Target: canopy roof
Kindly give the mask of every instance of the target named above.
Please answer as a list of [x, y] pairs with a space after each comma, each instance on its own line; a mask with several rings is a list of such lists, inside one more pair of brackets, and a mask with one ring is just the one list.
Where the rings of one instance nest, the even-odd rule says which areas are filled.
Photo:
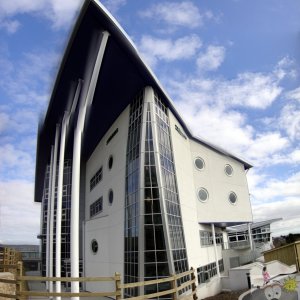
[[[269, 225], [275, 222], [280, 221], [283, 219], [281, 218], [275, 218], [277, 219], [272, 219], [256, 222], [250, 224], [251, 229], [254, 229], [268, 225]], [[243, 232], [248, 231], [248, 224], [242, 224], [240, 225], [228, 227], [226, 229], [229, 233], [238, 232]]]
[[[175, 108], [173, 103], [153, 73], [142, 59], [133, 43], [118, 23], [102, 5], [95, 0], [85, 0], [67, 45], [55, 82], [47, 111], [39, 126], [36, 163], [35, 202], [41, 202], [43, 192], [44, 178], [46, 167], [50, 160], [51, 152], [51, 146], [54, 142], [56, 124], [61, 123], [65, 110], [69, 111], [71, 104], [69, 98], [70, 89], [77, 83], [79, 79], [83, 79], [90, 54], [95, 44], [94, 36], [97, 32], [108, 31], [110, 35], [107, 44], [95, 92], [94, 98], [85, 127], [82, 146], [82, 160], [86, 161], [101, 139], [119, 115], [131, 102], [136, 94], [146, 86], [152, 86], [175, 115], [188, 137], [222, 154], [235, 159], [242, 163], [245, 169], [252, 168], [251, 164], [217, 146], [211, 144], [194, 136], [185, 123]], [[69, 134], [66, 149], [66, 159], [72, 157], [73, 135]], [[69, 125], [71, 134], [76, 117], [76, 111]]]

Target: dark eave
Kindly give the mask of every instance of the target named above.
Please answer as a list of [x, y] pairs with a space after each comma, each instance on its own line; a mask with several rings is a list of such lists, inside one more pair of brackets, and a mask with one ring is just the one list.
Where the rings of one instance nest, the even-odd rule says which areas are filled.
[[[70, 110], [69, 91], [80, 79], [84, 78], [86, 61], [91, 48], [95, 46], [93, 41], [96, 34], [104, 30], [110, 33], [95, 91], [94, 99], [85, 128], [82, 146], [82, 157], [83, 161], [87, 160], [96, 146], [115, 120], [133, 99], [136, 94], [146, 86], [152, 86], [158, 93], [162, 100], [166, 102], [178, 120], [188, 136], [192, 139], [224, 155], [234, 158], [243, 164], [245, 169], [252, 168], [250, 164], [220, 148], [196, 138], [187, 127], [184, 121], [175, 108], [173, 103], [155, 76], [141, 58], [135, 47], [124, 31], [103, 6], [94, 0], [86, 0], [83, 5], [65, 51], [55, 83], [44, 120], [40, 123], [38, 136], [36, 166], [35, 193], [35, 201], [39, 203], [42, 199], [44, 174], [51, 155], [51, 146], [54, 142], [56, 124], [61, 123], [65, 110]], [[72, 158], [72, 133], [76, 113], [70, 124], [70, 132], [66, 147], [66, 158]]]

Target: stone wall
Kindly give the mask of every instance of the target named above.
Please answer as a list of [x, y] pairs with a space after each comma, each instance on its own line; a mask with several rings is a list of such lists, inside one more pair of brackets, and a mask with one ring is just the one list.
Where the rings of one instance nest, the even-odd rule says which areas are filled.
[[[14, 295], [16, 291], [16, 287], [15, 284], [9, 284], [0, 282], [0, 293], [8, 294], [13, 295]], [[9, 279], [14, 280], [14, 276], [12, 273], [6, 272], [1, 272], [0, 274], [0, 278], [3, 279]], [[11, 300], [8, 298], [4, 297], [0, 297], [0, 300]]]

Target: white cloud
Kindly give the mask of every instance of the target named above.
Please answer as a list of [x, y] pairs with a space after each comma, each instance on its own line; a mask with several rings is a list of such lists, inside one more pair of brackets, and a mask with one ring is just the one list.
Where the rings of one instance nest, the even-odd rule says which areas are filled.
[[202, 53], [197, 59], [197, 65], [200, 71], [202, 70], [206, 71], [210, 71], [215, 70], [221, 65], [225, 58], [225, 48], [221, 46], [215, 46], [211, 45], [207, 47], [206, 52]]
[[0, 111], [0, 134], [7, 129], [10, 121], [9, 115], [5, 113]]
[[273, 201], [266, 203], [261, 203], [253, 205], [252, 206], [254, 218], [255, 221], [260, 220], [266, 220], [276, 218], [282, 218], [282, 220], [274, 223], [271, 226], [275, 236], [281, 235], [285, 235], [289, 233], [295, 232], [299, 233], [300, 223], [300, 206], [298, 197], [291, 197], [287, 198], [282, 198], [281, 201]]
[[290, 144], [288, 139], [284, 137], [278, 132], [266, 132], [257, 134], [253, 126], [249, 125], [245, 116], [241, 113], [234, 110], [225, 110], [220, 107], [214, 107], [204, 104], [200, 106], [192, 101], [178, 102], [179, 110], [194, 134], [204, 140], [207, 140], [214, 144], [219, 146], [240, 157], [245, 159], [256, 166], [265, 166], [282, 162], [287, 162], [288, 157], [278, 157], [278, 155], [285, 151]]
[[286, 95], [288, 99], [291, 99], [296, 100], [300, 102], [300, 87], [297, 88], [287, 93], [287, 95]]
[[212, 12], [208, 11], [201, 13], [196, 5], [189, 1], [185, 1], [181, 2], [163, 2], [155, 5], [151, 7], [147, 10], [139, 13], [141, 16], [155, 19], [159, 21], [163, 21], [169, 25], [175, 27], [183, 26], [190, 28], [195, 28], [203, 25], [204, 20], [211, 19], [213, 16]]
[[261, 109], [265, 109], [273, 103], [281, 93], [282, 89], [279, 85], [278, 79], [272, 73], [268, 74], [245, 72], [247, 73], [238, 74], [237, 78], [229, 81], [225, 81], [221, 82], [219, 87], [216, 87], [217, 91], [216, 95], [218, 99], [225, 101], [227, 105], [228, 104], [232, 106], [244, 106]]
[[19, 24], [21, 23], [15, 20], [3, 20], [5, 21], [0, 21], [0, 29], [3, 28], [10, 34], [12, 34], [16, 32], [19, 28], [21, 24]]
[[34, 12], [42, 9], [44, 5], [45, 1], [46, 0], [17, 0], [13, 1], [0, 1], [0, 9], [1, 15], [8, 16], [13, 16], [17, 14], [20, 14], [28, 12]]
[[293, 151], [290, 155], [291, 159], [293, 163], [300, 163], [300, 149], [297, 149]]
[[281, 179], [275, 178], [266, 179], [263, 186], [256, 186], [255, 190], [250, 191], [253, 196], [253, 201], [254, 205], [262, 204], [271, 202], [273, 203], [283, 201], [294, 198], [294, 199], [298, 199], [298, 214], [300, 211], [300, 201], [299, 203], [300, 195], [300, 184], [299, 186], [300, 178], [300, 172], [298, 172], [285, 179]]
[[261, 133], [256, 135], [256, 137], [252, 140], [251, 144], [247, 146], [247, 152], [250, 157], [252, 161], [260, 162], [264, 160], [265, 161], [273, 155], [285, 149], [286, 149], [289, 144], [289, 141], [278, 132], [264, 132], [266, 133]]
[[55, 68], [58, 67], [58, 55], [52, 52], [42, 53], [34, 52], [36, 53], [26, 53], [21, 57], [20, 61], [16, 60], [14, 62], [7, 60], [9, 59], [2, 58], [0, 62], [0, 68], [8, 66], [4, 74], [0, 78], [0, 87], [12, 100], [12, 101], [32, 106], [37, 112], [41, 109], [49, 98], [50, 87], [52, 83]]
[[267, 176], [266, 174], [265, 174], [260, 170], [255, 167], [248, 170], [247, 177], [248, 186], [250, 194], [250, 199], [252, 202], [252, 191], [254, 191], [260, 184], [266, 180]]
[[84, 2], [81, 0], [67, 0], [63, 1], [57, 0], [16, 0], [14, 1], [0, 1], [0, 27], [5, 28], [12, 33], [16, 31], [20, 25], [19, 21], [15, 20], [18, 15], [28, 13], [34, 13], [44, 17], [51, 21], [54, 28], [59, 28], [69, 26], [80, 6]]
[[185, 103], [183, 102], [179, 103], [178, 107], [184, 118], [194, 134], [201, 138], [205, 137], [205, 139], [234, 153], [238, 154], [243, 153], [242, 149], [245, 149], [245, 145], [249, 145], [251, 143], [253, 132], [253, 128], [246, 125], [244, 115], [234, 111], [225, 111], [217, 107], [211, 107], [204, 105], [198, 108], [190, 101]]
[[218, 78], [213, 78], [215, 79], [194, 76], [179, 78], [179, 81], [171, 80], [167, 83], [170, 87], [170, 90], [174, 89], [173, 95], [175, 99], [180, 99], [180, 101], [189, 101], [193, 98], [195, 105], [203, 105], [203, 103], [208, 103], [211, 105], [216, 105], [226, 107], [226, 109], [234, 107], [245, 107], [257, 109], [265, 109], [271, 105], [280, 95], [282, 92], [282, 88], [280, 85], [280, 81], [274, 72], [266, 73], [266, 74], [251, 72], [239, 73], [236, 78], [229, 80]]
[[45, 16], [51, 20], [54, 27], [55, 28], [59, 28], [70, 25], [70, 23], [74, 20], [75, 14], [78, 10], [83, 2], [82, 0], [63, 0], [65, 1], [57, 0], [52, 0], [50, 1], [46, 1], [44, 10], [42, 12]]
[[283, 129], [284, 129], [291, 140], [299, 140], [300, 138], [300, 108], [299, 108], [294, 104], [288, 104], [282, 109], [278, 124]]
[[[282, 93], [281, 81], [286, 77], [278, 76], [279, 64], [280, 66], [284, 63], [282, 62], [274, 66], [272, 71], [268, 73], [248, 72], [238, 74], [235, 78], [228, 80], [216, 77], [205, 77], [201, 74], [196, 76], [188, 76], [180, 75], [175, 79], [165, 79], [167, 88], [171, 92], [179, 110], [194, 134], [228, 150], [228, 151], [241, 157], [245, 157], [246, 160], [259, 167], [265, 167], [276, 164], [293, 163], [297, 158], [297, 152], [293, 153], [291, 149], [292, 144], [288, 137], [284, 135], [278, 126], [268, 126], [275, 120], [269, 120], [269, 124], [258, 132], [252, 119], [248, 119], [247, 109], [251, 108], [255, 113], [255, 109], [263, 110], [269, 108], [279, 97]], [[295, 133], [298, 128], [295, 124], [298, 119], [295, 115], [297, 113], [300, 117], [300, 113], [294, 109], [294, 113], [290, 113], [294, 126], [291, 126], [288, 118], [283, 119], [287, 127], [296, 137]]]
[[298, 75], [297, 68], [294, 60], [292, 60], [289, 56], [285, 56], [279, 61], [275, 67], [274, 72], [278, 77], [278, 79], [282, 79], [285, 77], [289, 78], [290, 79], [295, 79]]
[[[0, 181], [0, 234], [2, 242], [7, 244], [28, 243], [38, 243], [37, 236], [40, 230], [40, 205], [33, 202], [33, 184], [34, 183], [22, 180], [16, 180], [12, 181]], [[22, 222], [17, 222], [17, 220], [22, 220]]]
[[4, 179], [17, 178], [24, 178], [29, 179], [33, 178], [34, 172], [34, 161], [32, 156], [29, 152], [23, 151], [14, 145], [10, 144], [6, 144], [4, 145], [0, 145], [0, 154], [1, 152], [0, 161], [0, 178]]
[[120, 8], [121, 7], [125, 5], [127, 1], [125, 0], [105, 0], [107, 1], [103, 1], [103, 3], [108, 10], [113, 14], [115, 14]]
[[139, 44], [139, 48], [141, 53], [150, 65], [154, 66], [158, 60], [171, 61], [183, 59], [188, 59], [195, 55], [197, 50], [203, 45], [199, 37], [195, 35], [190, 35], [176, 40], [155, 38], [150, 36], [143, 36]]

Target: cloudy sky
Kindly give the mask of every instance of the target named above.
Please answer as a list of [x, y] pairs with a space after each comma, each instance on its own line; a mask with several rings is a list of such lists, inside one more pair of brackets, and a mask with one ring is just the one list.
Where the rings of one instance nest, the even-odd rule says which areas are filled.
[[[109, 9], [132, 39], [173, 100], [189, 126], [196, 135], [220, 146], [252, 163], [254, 167], [248, 172], [248, 177], [254, 220], [284, 218], [272, 226], [277, 235], [300, 231], [300, 61], [300, 4], [298, 0], [231, 0], [173, 1], [107, 0], [102, 3]], [[36, 136], [38, 120], [46, 109], [57, 70], [78, 10], [82, 0], [0, 0], [0, 243], [38, 243], [36, 237], [39, 232], [40, 205], [33, 202]]]

